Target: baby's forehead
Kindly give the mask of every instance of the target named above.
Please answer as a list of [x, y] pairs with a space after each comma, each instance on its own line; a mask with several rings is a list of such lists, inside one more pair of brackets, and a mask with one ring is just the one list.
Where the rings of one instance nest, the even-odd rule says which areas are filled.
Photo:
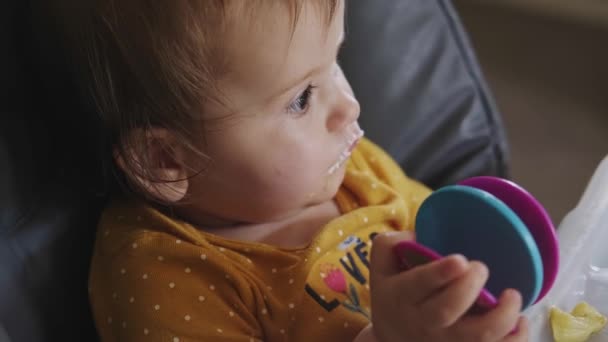
[[242, 20], [235, 22], [229, 33], [226, 48], [227, 73], [223, 81], [246, 89], [257, 88], [273, 93], [279, 92], [310, 71], [335, 59], [336, 50], [343, 34], [343, 14], [341, 10], [336, 12], [331, 21], [327, 21], [317, 7], [306, 1], [295, 23], [289, 17], [281, 6], [275, 6], [269, 7], [268, 11], [260, 12], [255, 19]]

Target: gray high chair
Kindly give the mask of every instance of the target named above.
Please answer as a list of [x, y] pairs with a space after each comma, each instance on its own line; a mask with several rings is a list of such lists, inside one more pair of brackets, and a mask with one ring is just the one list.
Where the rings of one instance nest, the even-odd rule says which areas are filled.
[[[7, 0], [0, 7], [0, 214], [0, 341], [91, 341], [97, 339], [87, 300], [87, 275], [96, 223], [112, 183], [111, 177], [103, 174], [97, 146], [92, 142], [97, 135], [95, 116], [79, 100], [79, 94], [63, 71], [61, 63], [42, 52], [54, 46], [30, 11], [36, 0]], [[471, 176], [484, 174], [507, 177], [507, 146], [501, 122], [462, 27], [450, 2], [437, 0], [355, 0], [348, 3], [347, 42], [340, 55], [340, 61], [362, 105], [361, 123], [369, 138], [383, 146], [403, 167], [409, 175], [435, 188]]]

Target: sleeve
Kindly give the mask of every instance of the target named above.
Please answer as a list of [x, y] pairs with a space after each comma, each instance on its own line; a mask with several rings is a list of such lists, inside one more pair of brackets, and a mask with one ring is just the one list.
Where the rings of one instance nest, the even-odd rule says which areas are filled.
[[380, 147], [367, 139], [362, 139], [357, 148], [357, 153], [353, 153], [352, 157], [354, 165], [361, 170], [369, 170], [381, 181], [395, 189], [404, 199], [408, 205], [411, 217], [415, 217], [418, 210], [423, 201], [430, 195], [431, 190], [422, 183], [407, 176], [398, 164]]
[[144, 237], [125, 242], [121, 253], [111, 256], [95, 255], [90, 281], [92, 306], [98, 330], [102, 341], [171, 341], [175, 342], [196, 341], [260, 341], [263, 337], [255, 312], [255, 296], [251, 287], [243, 285], [244, 281], [228, 273], [220, 251], [206, 251], [198, 246], [170, 238], [161, 239]]

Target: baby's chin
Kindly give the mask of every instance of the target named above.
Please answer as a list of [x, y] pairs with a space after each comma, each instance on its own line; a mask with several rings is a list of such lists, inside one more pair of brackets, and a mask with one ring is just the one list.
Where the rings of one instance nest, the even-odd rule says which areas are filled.
[[334, 191], [332, 198], [336, 194], [344, 179], [346, 171], [346, 162], [344, 162], [334, 173], [330, 174], [328, 174], [328, 182], [327, 180], [328, 187], [333, 184], [333, 193]]
[[343, 165], [331, 174], [328, 173], [325, 177], [321, 186], [321, 190], [316, 194], [312, 194], [308, 197], [313, 200], [312, 205], [320, 204], [330, 200], [334, 199], [340, 188], [344, 179], [346, 167], [347, 166]]

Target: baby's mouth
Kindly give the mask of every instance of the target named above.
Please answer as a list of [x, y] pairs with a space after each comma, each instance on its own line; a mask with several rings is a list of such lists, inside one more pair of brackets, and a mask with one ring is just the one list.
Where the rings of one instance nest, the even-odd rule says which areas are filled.
[[333, 165], [329, 168], [328, 173], [330, 175], [334, 173], [343, 166], [350, 156], [352, 152], [364, 134], [363, 130], [360, 129], [359, 125], [355, 122], [346, 131], [345, 137], [347, 138], [346, 143], [346, 148], [342, 151], [337, 160]]

